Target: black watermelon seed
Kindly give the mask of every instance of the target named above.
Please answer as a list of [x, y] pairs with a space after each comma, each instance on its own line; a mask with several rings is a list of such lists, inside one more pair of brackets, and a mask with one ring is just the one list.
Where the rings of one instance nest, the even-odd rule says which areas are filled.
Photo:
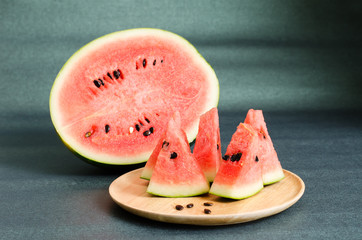
[[165, 141], [163, 141], [162, 148], [167, 149], [168, 145], [169, 147], [169, 142]]
[[109, 78], [113, 80], [113, 79], [110, 73], [108, 71], [107, 75]]
[[153, 63], [154, 67], [156, 64], [156, 60], [154, 60]]
[[204, 209], [204, 213], [206, 214], [210, 214], [211, 212], [211, 210], [209, 209]]
[[186, 208], [187, 207], [188, 208], [191, 208], [195, 205], [193, 203], [187, 204]]
[[152, 133], [151, 132], [150, 130], [147, 130], [143, 132], [143, 135], [147, 137], [148, 136]]
[[259, 160], [257, 156], [256, 155], [255, 161], [258, 162]]
[[163, 63], [163, 60], [161, 60], [161, 63]]
[[142, 63], [144, 68], [145, 68], [147, 64], [147, 60], [145, 59], [144, 58]]
[[221, 158], [224, 160], [228, 160], [229, 159], [229, 155], [225, 155]]
[[150, 123], [150, 120], [147, 118], [145, 118], [145, 121], [148, 123]]
[[120, 75], [119, 69], [118, 71], [114, 70], [116, 71], [113, 71], [113, 74], [116, 79], [118, 79]]
[[219, 150], [219, 144], [217, 144], [217, 150]]
[[110, 127], [107, 123], [107, 125], [105, 125], [105, 131], [107, 134], [110, 130]]
[[266, 139], [266, 137], [263, 133], [263, 138]]
[[170, 159], [174, 159], [177, 158], [177, 153], [176, 152], [172, 152], [170, 156]]
[[206, 202], [202, 205], [207, 206], [212, 206], [214, 204], [210, 202]]
[[242, 153], [240, 152], [236, 154], [234, 154], [232, 155], [230, 160], [233, 162], [235, 161], [239, 161], [242, 155]]
[[102, 85], [101, 84], [99, 81], [95, 80], [93, 82], [96, 87], [98, 88]]
[[104, 87], [104, 83], [102, 79], [98, 79], [98, 80]]
[[137, 131], [140, 131], [140, 126], [137, 124], [136, 123], [135, 127]]
[[185, 208], [181, 205], [176, 205], [175, 209], [176, 207], [176, 210], [180, 211], [184, 209]]
[[85, 135], [86, 138], [90, 137], [92, 134], [92, 132], [87, 132]]
[[152, 133], [154, 132], [154, 128], [152, 127], [148, 130]]

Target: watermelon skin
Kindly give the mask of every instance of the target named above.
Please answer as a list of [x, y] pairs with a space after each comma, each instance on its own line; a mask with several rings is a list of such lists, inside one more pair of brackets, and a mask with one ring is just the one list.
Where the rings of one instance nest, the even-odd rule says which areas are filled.
[[[211, 108], [217, 105], [219, 96], [219, 85], [214, 71], [191, 44], [178, 35], [158, 29], [132, 29], [109, 34], [93, 41], [83, 47], [71, 57], [59, 72], [51, 90], [49, 103], [51, 118], [58, 135], [69, 149], [88, 162], [92, 162], [96, 164], [117, 165], [135, 164], [147, 161], [165, 129], [167, 122], [175, 110], [181, 112], [182, 125], [186, 132], [190, 143], [196, 136], [199, 116]], [[156, 130], [145, 139], [140, 131], [139, 136], [135, 136], [135, 126], [140, 121], [144, 124], [142, 131], [152, 127]], [[112, 71], [118, 69], [122, 71], [117, 80]], [[110, 126], [110, 130], [106, 135], [104, 131], [106, 125]], [[91, 137], [85, 137], [89, 131]], [[105, 85], [100, 85], [99, 78]], [[146, 117], [151, 123], [145, 122]], [[110, 72], [111, 78], [106, 74]], [[97, 79], [99, 87], [95, 84]], [[153, 64], [155, 59], [157, 64]]]
[[284, 178], [284, 174], [279, 160], [275, 149], [274, 148], [272, 141], [267, 129], [266, 122], [265, 122], [262, 110], [258, 110], [250, 109], [247, 114], [244, 123], [249, 124], [254, 128], [258, 135], [260, 145], [258, 153], [258, 157], [260, 161], [263, 181], [264, 185], [268, 185], [279, 181]]
[[[263, 188], [263, 184], [260, 164], [257, 160], [257, 153], [259, 146], [259, 139], [252, 127], [246, 124], [240, 123], [228, 146], [225, 156], [230, 156], [227, 160], [223, 160], [212, 185], [210, 191], [211, 194], [233, 199], [242, 199], [247, 198], [256, 194]], [[232, 161], [233, 157], [241, 153], [240, 160]]]
[[220, 138], [219, 119], [217, 107], [212, 109], [200, 116], [199, 129], [196, 139], [193, 153], [204, 173], [209, 182], [213, 182], [214, 179], [221, 163], [221, 143]]
[[209, 191], [209, 184], [196, 160], [192, 154], [189, 145], [185, 140], [185, 134], [174, 120], [170, 119], [164, 141], [168, 144], [163, 144], [157, 158], [147, 190], [148, 193], [155, 195], [167, 197], [185, 197], [194, 196], [206, 193]]

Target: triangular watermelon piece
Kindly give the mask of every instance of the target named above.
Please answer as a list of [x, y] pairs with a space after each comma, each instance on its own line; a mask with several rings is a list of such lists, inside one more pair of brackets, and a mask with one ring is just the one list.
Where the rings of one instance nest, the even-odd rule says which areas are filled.
[[257, 193], [263, 188], [263, 184], [260, 164], [257, 155], [259, 144], [259, 139], [254, 129], [249, 125], [240, 123], [229, 144], [225, 155], [210, 190], [210, 193], [216, 195], [228, 198], [237, 199], [241, 199], [249, 197]]
[[[162, 147], [166, 134], [167, 128], [162, 134], [159, 140], [158, 141], [156, 146], [146, 164], [142, 172], [141, 177], [142, 178], [148, 180], [151, 178], [154, 167], [156, 163], [157, 158]], [[181, 127], [181, 119], [180, 114], [177, 110], [172, 117], [173, 121], [174, 119], [174, 124], [178, 126], [176, 127], [179, 128]], [[187, 141], [187, 138], [185, 133], [185, 141]]]
[[159, 152], [147, 190], [147, 192], [156, 195], [168, 197], [182, 197], [193, 196], [207, 193], [209, 189], [209, 183], [206, 178], [196, 160], [192, 154], [190, 147], [187, 141], [185, 141], [185, 133], [181, 129], [179, 124], [175, 120], [171, 119], [169, 123]]
[[276, 152], [273, 145], [271, 138], [268, 133], [262, 110], [258, 110], [250, 109], [248, 112], [244, 123], [249, 124], [255, 129], [258, 135], [260, 141], [260, 145], [258, 155], [260, 161], [263, 181], [264, 185], [272, 184], [279, 181], [284, 178], [284, 174]]
[[193, 153], [200, 166], [209, 182], [213, 181], [219, 168], [221, 161], [221, 146], [220, 137], [219, 120], [217, 108], [212, 108], [212, 109], [200, 116], [199, 129], [196, 139]]

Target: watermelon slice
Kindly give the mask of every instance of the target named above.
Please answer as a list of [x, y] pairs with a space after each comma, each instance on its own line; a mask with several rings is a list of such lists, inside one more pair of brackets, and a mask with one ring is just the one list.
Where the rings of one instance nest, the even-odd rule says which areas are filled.
[[279, 181], [284, 178], [284, 174], [276, 152], [273, 145], [271, 138], [268, 133], [262, 110], [256, 110], [250, 109], [247, 114], [246, 118], [244, 122], [251, 125], [256, 131], [258, 135], [260, 142], [260, 148], [258, 153], [258, 157], [260, 161], [262, 172], [262, 176], [264, 185], [272, 184]]
[[196, 160], [192, 154], [189, 144], [185, 140], [185, 132], [180, 128], [178, 123], [171, 119], [169, 123], [161, 149], [159, 152], [147, 190], [147, 192], [156, 195], [168, 197], [184, 197], [198, 195], [209, 192], [209, 184]]
[[63, 67], [56, 78], [50, 94], [50, 112], [52, 121], [57, 132], [65, 144], [73, 151], [90, 161], [102, 164], [119, 165], [140, 163], [148, 159], [165, 129], [168, 121], [175, 111], [180, 111], [182, 127], [188, 135], [188, 141], [192, 141], [196, 136], [200, 115], [218, 104], [219, 87], [217, 78], [213, 70], [192, 45], [180, 36], [166, 31], [155, 29], [133, 29], [106, 35], [89, 43], [74, 54]]
[[210, 190], [211, 194], [233, 199], [241, 199], [249, 197], [260, 191], [263, 187], [260, 163], [257, 156], [257, 152], [259, 147], [259, 139], [254, 129], [250, 126], [246, 124], [240, 123], [229, 144], [227, 150]]
[[[155, 165], [160, 151], [164, 143], [166, 136], [166, 131], [168, 130], [165, 130], [165, 131], [160, 138], [156, 146], [142, 171], [141, 178], [148, 180], [150, 180]], [[173, 119], [174, 123], [177, 127], [177, 128], [181, 128], [181, 121], [180, 114], [179, 112], [175, 112], [172, 119]], [[184, 139], [187, 144], [188, 144], [187, 137], [185, 133], [183, 132], [181, 133], [184, 133]]]
[[196, 139], [193, 153], [204, 173], [209, 182], [211, 182], [214, 180], [216, 173], [219, 168], [221, 161], [221, 146], [220, 137], [219, 120], [217, 108], [213, 108], [207, 112], [200, 117], [199, 130]]

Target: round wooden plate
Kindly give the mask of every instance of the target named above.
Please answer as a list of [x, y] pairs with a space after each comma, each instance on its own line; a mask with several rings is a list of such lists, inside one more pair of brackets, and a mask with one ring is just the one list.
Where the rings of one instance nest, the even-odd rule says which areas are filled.
[[[129, 172], [121, 176], [112, 182], [109, 188], [109, 192], [113, 200], [124, 209], [134, 214], [147, 218], [159, 221], [180, 224], [205, 225], [222, 225], [233, 224], [251, 221], [270, 216], [279, 213], [288, 208], [298, 201], [304, 193], [305, 185], [301, 178], [289, 171], [284, 170], [285, 178], [279, 182], [267, 186], [255, 195], [249, 198], [241, 200], [232, 200], [208, 194], [194, 197], [178, 198], [169, 198], [154, 196], [146, 192], [148, 184], [148, 181], [140, 178], [142, 168]], [[176, 204], [184, 206], [183, 210], [179, 211], [175, 209]], [[204, 202], [212, 202], [213, 206], [204, 206]], [[190, 209], [185, 206], [192, 202], [194, 206]], [[210, 214], [203, 213], [205, 208], [211, 210]]]

